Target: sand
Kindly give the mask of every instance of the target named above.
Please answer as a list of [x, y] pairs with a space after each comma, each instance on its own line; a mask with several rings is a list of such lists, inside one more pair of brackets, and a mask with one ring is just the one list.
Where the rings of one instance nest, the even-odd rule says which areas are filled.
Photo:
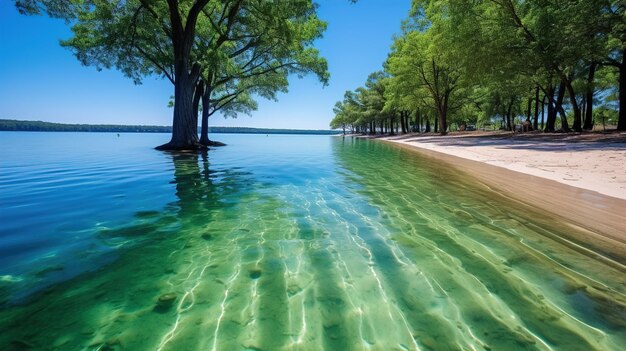
[[548, 179], [571, 186], [626, 200], [626, 133], [605, 135], [600, 134], [586, 135], [540, 134], [515, 135], [496, 133], [486, 133], [476, 136], [467, 133], [447, 136], [412, 136], [386, 137], [385, 140], [412, 145], [418, 147], [488, 164], [531, 175]]
[[572, 231], [572, 236], [566, 239], [581, 244], [581, 251], [590, 248], [595, 252], [622, 261], [626, 255], [626, 133], [605, 135], [599, 134], [576, 135], [554, 134], [534, 134], [516, 135], [497, 133], [477, 133], [452, 134], [447, 136], [429, 135], [407, 135], [377, 138], [446, 162], [473, 177], [486, 188], [492, 189], [515, 201], [519, 201], [539, 210], [551, 213], [573, 228], [581, 229]]

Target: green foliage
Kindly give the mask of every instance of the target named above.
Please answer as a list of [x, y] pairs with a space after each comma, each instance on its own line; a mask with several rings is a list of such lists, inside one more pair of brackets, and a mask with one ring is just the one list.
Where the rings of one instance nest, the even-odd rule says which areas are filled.
[[599, 106], [594, 112], [594, 121], [596, 126], [613, 126], [617, 125], [618, 119], [618, 111], [607, 106]]
[[316, 5], [310, 0], [271, 1], [259, 0], [180, 0], [176, 1], [134, 0], [16, 0], [16, 6], [21, 13], [32, 14], [46, 13], [50, 16], [64, 18], [71, 26], [73, 36], [61, 43], [72, 51], [81, 63], [101, 69], [116, 68], [139, 84], [145, 76], [158, 76], [166, 78], [174, 84], [174, 134], [171, 147], [185, 148], [196, 143], [195, 126], [197, 118], [192, 111], [198, 111], [193, 91], [201, 84], [206, 95], [204, 111], [210, 115], [219, 110], [228, 116], [235, 116], [239, 113], [249, 113], [257, 107], [256, 96], [275, 100], [277, 92], [287, 92], [289, 76], [295, 75], [300, 77], [313, 72], [325, 85], [329, 78], [326, 61], [313, 46], [314, 41], [320, 38], [327, 25], [316, 16]]
[[[234, 117], [239, 113], [249, 113], [257, 108], [254, 96], [275, 100], [278, 92], [287, 92], [289, 75], [302, 76], [309, 73], [315, 74], [323, 84], [327, 84], [329, 77], [326, 60], [320, 57], [318, 51], [312, 46], [314, 41], [321, 36], [327, 24], [316, 17], [314, 5], [309, 1], [301, 1], [275, 2], [260, 1], [254, 5], [254, 15], [239, 19], [234, 19], [230, 25], [218, 16], [207, 16], [205, 29], [210, 28], [199, 34], [199, 39], [202, 49], [198, 53], [198, 59], [203, 65], [202, 79], [209, 89], [210, 100], [209, 115], [221, 110], [224, 115]], [[224, 37], [231, 38], [226, 40], [219, 40]]]
[[[586, 106], [596, 103], [603, 105], [612, 100], [620, 100], [619, 104], [624, 105], [624, 93], [619, 94], [618, 81], [623, 81], [624, 53], [626, 46], [626, 3], [622, 0], [588, 0], [554, 1], [498, 0], [486, 1], [463, 0], [413, 0], [409, 16], [401, 25], [402, 34], [395, 39], [385, 65], [385, 111], [411, 111], [423, 116], [437, 116], [443, 133], [448, 122], [457, 123], [499, 124], [504, 128], [512, 130], [514, 123], [521, 123], [535, 116], [534, 111], [544, 100], [552, 123], [548, 130], [560, 125], [567, 131], [567, 116], [574, 119], [574, 128], [580, 131]], [[561, 115], [560, 123], [556, 120], [557, 114]]]

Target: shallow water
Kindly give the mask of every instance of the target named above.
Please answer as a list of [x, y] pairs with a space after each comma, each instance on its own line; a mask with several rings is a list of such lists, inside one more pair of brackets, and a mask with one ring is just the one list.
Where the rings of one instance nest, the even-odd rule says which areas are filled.
[[218, 135], [229, 146], [209, 151], [208, 155], [168, 154], [151, 150], [167, 136], [154, 134], [0, 133], [1, 161], [0, 196], [0, 349], [123, 350], [620, 350], [626, 342], [626, 276], [623, 269], [585, 255], [554, 238], [576, 229], [500, 195], [438, 161], [377, 142], [322, 136]]

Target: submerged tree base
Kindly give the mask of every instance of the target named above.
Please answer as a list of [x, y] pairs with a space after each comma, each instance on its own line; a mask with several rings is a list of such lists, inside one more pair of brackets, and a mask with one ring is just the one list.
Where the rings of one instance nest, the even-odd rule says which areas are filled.
[[208, 146], [200, 143], [199, 142], [187, 144], [177, 144], [170, 142], [156, 147], [155, 148], [156, 150], [163, 151], [204, 151], [208, 150]]
[[209, 141], [200, 141], [201, 144], [206, 146], [209, 147], [217, 147], [226, 146], [226, 144], [218, 141], [207, 140]]
[[163, 151], [207, 151], [211, 147], [219, 147], [226, 146], [226, 144], [218, 141], [207, 140], [209, 141], [203, 141], [184, 144], [178, 144], [170, 142], [159, 146], [155, 147], [156, 150]]

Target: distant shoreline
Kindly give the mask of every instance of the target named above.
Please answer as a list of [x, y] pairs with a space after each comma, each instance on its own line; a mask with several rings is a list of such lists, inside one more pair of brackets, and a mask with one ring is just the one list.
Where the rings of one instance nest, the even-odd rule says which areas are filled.
[[[20, 120], [0, 119], [0, 131], [53, 132], [98, 132], [121, 133], [172, 133], [172, 128], [168, 126], [138, 125], [118, 125], [96, 124], [69, 124], [38, 121], [28, 121]], [[282, 134], [305, 135], [333, 135], [340, 134], [340, 131], [326, 130], [311, 130], [289, 129], [257, 128], [243, 127], [209, 127], [209, 133], [222, 134]]]

